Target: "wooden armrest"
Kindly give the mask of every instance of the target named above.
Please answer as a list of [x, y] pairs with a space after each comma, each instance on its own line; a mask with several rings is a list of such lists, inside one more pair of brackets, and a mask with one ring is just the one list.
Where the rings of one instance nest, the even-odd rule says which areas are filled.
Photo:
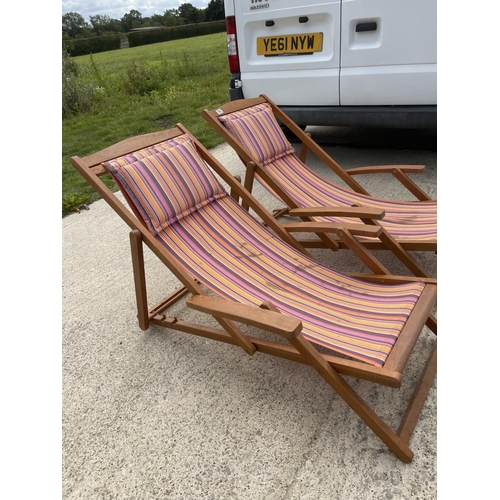
[[385, 216], [385, 212], [383, 209], [379, 209], [360, 207], [307, 207], [305, 208], [294, 208], [289, 210], [289, 215], [299, 217], [329, 216], [346, 217], [366, 218], [375, 219], [381, 219]]
[[287, 338], [296, 338], [300, 333], [302, 329], [302, 322], [295, 317], [270, 310], [257, 307], [252, 305], [239, 303], [224, 299], [211, 297], [203, 295], [194, 295], [185, 301], [187, 306], [194, 309], [216, 316], [222, 317], [249, 325], [254, 326]]
[[365, 174], [388, 173], [392, 174], [402, 185], [420, 201], [431, 201], [431, 198], [406, 174], [411, 173], [422, 173], [426, 167], [422, 165], [386, 165], [384, 166], [372, 166], [362, 167], [346, 170], [347, 174], [351, 176], [359, 174]]
[[382, 231], [382, 227], [378, 226], [366, 225], [361, 223], [357, 224], [341, 224], [325, 222], [301, 222], [297, 223], [292, 223], [284, 224], [283, 228], [290, 232], [330, 233], [334, 233], [338, 231], [347, 231], [354, 235], [372, 237], [378, 237]]
[[347, 169], [346, 172], [350, 175], [366, 174], [387, 173], [391, 173], [395, 170], [399, 170], [406, 173], [421, 173], [425, 170], [425, 166], [421, 165], [381, 165], [379, 166], [369, 166]]
[[345, 272], [344, 274], [351, 276], [351, 277], [365, 281], [376, 283], [391, 284], [399, 284], [413, 282], [420, 282], [428, 284], [432, 284], [437, 285], [437, 278], [427, 277], [404, 276], [394, 275], [371, 274], [351, 272]]

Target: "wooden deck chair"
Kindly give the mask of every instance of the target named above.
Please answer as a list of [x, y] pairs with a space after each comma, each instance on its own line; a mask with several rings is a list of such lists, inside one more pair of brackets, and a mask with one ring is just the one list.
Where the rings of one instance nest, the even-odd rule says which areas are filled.
[[[288, 230], [314, 233], [315, 223], [325, 221], [348, 224], [359, 223], [381, 226], [383, 230], [379, 238], [355, 236], [348, 230], [339, 229], [333, 234], [316, 233], [319, 239], [301, 239], [301, 244], [306, 247], [326, 247], [336, 250], [340, 248], [351, 248], [374, 273], [390, 273], [368, 250], [387, 249], [393, 252], [412, 274], [419, 276], [429, 275], [408, 251], [437, 251], [437, 203], [428, 197], [406, 174], [421, 172], [424, 166], [388, 166], [364, 167], [345, 170], [268, 98], [262, 94], [259, 98], [236, 100], [214, 110], [204, 110], [202, 116], [224, 139], [236, 152], [246, 167], [245, 187], [251, 192], [255, 177], [272, 193], [285, 204], [287, 208], [276, 212], [276, 216], [287, 214], [298, 217], [311, 224], [288, 226]], [[386, 173], [391, 172], [419, 201], [407, 202], [372, 197], [355, 179], [354, 175], [369, 173]], [[309, 149], [347, 184], [347, 188], [321, 177], [304, 163]], [[279, 121], [287, 126], [303, 144], [298, 156], [283, 133]], [[356, 207], [374, 210], [372, 217], [360, 215]]]
[[[436, 280], [426, 278], [367, 275], [366, 281], [339, 273], [318, 263], [290, 244], [273, 232], [282, 230], [277, 222], [183, 126], [179, 124], [170, 130], [130, 138], [84, 158], [72, 157], [70, 162], [129, 226], [139, 325], [145, 331], [151, 324], [190, 333], [241, 347], [249, 355], [259, 352], [311, 365], [400, 460], [410, 463], [413, 454], [408, 445], [419, 415], [436, 372], [436, 347], [432, 350], [399, 429], [395, 433], [349, 385], [344, 376], [351, 376], [396, 388], [401, 385], [403, 369], [425, 324], [437, 335], [437, 320], [430, 313], [436, 298]], [[142, 244], [147, 246], [180, 281], [181, 286], [156, 305], [148, 305]], [[168, 306], [188, 293], [187, 306], [206, 313], [217, 320], [220, 328], [185, 321], [167, 314]], [[246, 335], [237, 323], [253, 326], [285, 339], [276, 341]], [[100, 176], [110, 172], [130, 208], [105, 185]], [[270, 227], [259, 221], [236, 201], [237, 196], [246, 201]], [[231, 188], [229, 195], [213, 172], [217, 173]]]

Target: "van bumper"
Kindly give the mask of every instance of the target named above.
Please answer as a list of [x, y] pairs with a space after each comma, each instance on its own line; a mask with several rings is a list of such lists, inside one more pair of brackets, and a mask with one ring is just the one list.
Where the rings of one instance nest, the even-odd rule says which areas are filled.
[[[296, 106], [278, 105], [296, 124], [303, 126], [311, 125], [316, 126], [346, 126], [386, 128], [430, 129], [437, 128], [437, 105], [374, 106]], [[245, 99], [242, 88], [234, 88], [233, 78], [232, 85], [229, 90], [230, 101]]]
[[356, 126], [390, 128], [437, 128], [437, 105], [373, 106], [291, 106], [281, 105], [279, 106], [296, 124], [304, 126], [310, 125], [329, 126]]

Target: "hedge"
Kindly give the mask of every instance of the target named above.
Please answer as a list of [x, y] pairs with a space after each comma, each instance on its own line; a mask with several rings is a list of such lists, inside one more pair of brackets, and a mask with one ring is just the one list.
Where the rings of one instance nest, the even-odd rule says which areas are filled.
[[222, 32], [226, 31], [226, 27], [225, 20], [216, 21], [161, 28], [161, 29], [134, 31], [130, 32], [125, 35], [121, 34], [99, 36], [95, 37], [69, 40], [63, 41], [63, 45], [71, 56], [78, 56], [118, 49], [120, 49], [122, 36], [127, 36], [129, 43], [129, 47], [133, 47], [172, 40], [193, 37]]
[[132, 47], [172, 40], [211, 34], [226, 31], [225, 19], [217, 21], [169, 27], [161, 29], [138, 31], [133, 31], [128, 33], [129, 46]]
[[119, 49], [121, 42], [121, 35], [117, 34], [115, 35], [107, 35], [88, 38], [75, 39], [66, 41], [63, 42], [63, 45], [71, 56], [76, 56], [85, 55]]

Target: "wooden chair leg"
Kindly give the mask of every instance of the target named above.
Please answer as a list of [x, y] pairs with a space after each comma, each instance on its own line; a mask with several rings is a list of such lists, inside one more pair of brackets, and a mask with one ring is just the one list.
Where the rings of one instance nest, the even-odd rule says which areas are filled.
[[408, 443], [412, 435], [432, 383], [437, 372], [437, 343], [436, 343], [428, 359], [419, 381], [415, 389], [397, 433], [404, 442]]
[[290, 343], [302, 354], [336, 392], [375, 433], [401, 461], [408, 463], [412, 460], [413, 454], [406, 442], [383, 421], [374, 411], [331, 366], [301, 334], [296, 339], [289, 339]]
[[145, 275], [142, 233], [136, 229], [130, 232], [130, 241], [132, 257], [132, 261], [138, 316], [139, 327], [143, 330], [147, 330], [149, 327], [149, 319]]

